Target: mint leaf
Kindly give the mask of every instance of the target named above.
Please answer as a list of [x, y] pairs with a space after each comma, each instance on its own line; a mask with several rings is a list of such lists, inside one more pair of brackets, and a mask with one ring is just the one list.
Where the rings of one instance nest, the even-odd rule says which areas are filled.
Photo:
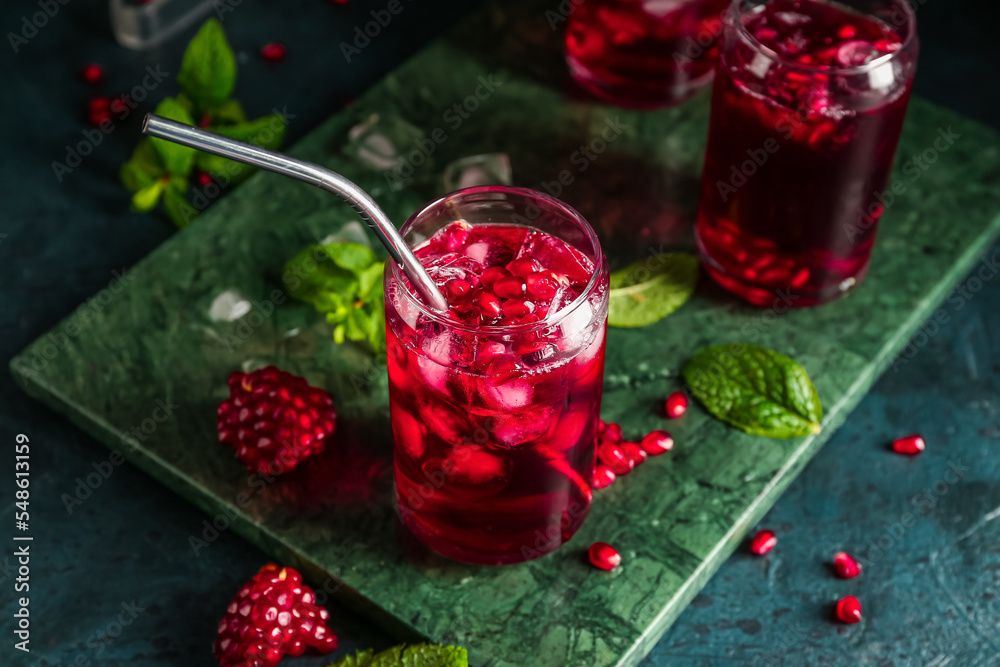
[[163, 176], [164, 172], [161, 159], [157, 150], [148, 138], [139, 141], [130, 159], [122, 165], [120, 176], [123, 183], [128, 190], [134, 192], [148, 187]]
[[292, 297], [310, 304], [334, 326], [333, 339], [338, 344], [348, 340], [358, 341], [367, 340], [376, 353], [385, 350], [384, 298], [381, 277], [385, 267], [369, 247], [352, 243], [331, 243], [322, 246], [316, 245], [311, 246], [287, 262], [284, 275]]
[[353, 656], [346, 656], [339, 661], [331, 664], [330, 667], [468, 667], [468, 660], [467, 651], [460, 647], [423, 644], [408, 646], [397, 646], [374, 655], [372, 650], [358, 652]]
[[624, 269], [612, 273], [610, 277], [610, 299], [608, 325], [618, 327], [639, 327], [651, 324], [669, 315], [682, 305], [693, 293], [698, 277], [698, 263], [694, 256], [684, 253], [659, 254], [648, 259], [639, 260]]
[[139, 190], [134, 193], [131, 200], [132, 209], [139, 212], [148, 212], [155, 208], [163, 192], [167, 185], [167, 181], [161, 179], [154, 182], [150, 185]]
[[775, 438], [788, 438], [818, 433], [821, 429], [822, 407], [817, 392], [804, 368], [792, 359], [760, 346], [737, 342], [703, 348], [683, 368], [683, 377], [697, 399], [716, 417], [748, 433]]
[[[156, 137], [150, 139], [160, 156], [165, 169], [174, 174], [188, 175], [191, 171], [196, 151], [194, 149]], [[177, 100], [167, 97], [155, 109], [155, 114], [189, 125], [194, 125], [191, 115]]]
[[173, 222], [180, 228], [184, 228], [199, 216], [199, 212], [186, 199], [184, 195], [186, 188], [182, 188], [171, 185], [164, 191], [163, 200], [166, 212]]
[[211, 118], [216, 121], [221, 121], [227, 124], [237, 124], [246, 122], [246, 116], [239, 101], [234, 99], [230, 99], [217, 109], [209, 111]]
[[232, 51], [227, 42], [221, 23], [216, 19], [210, 19], [202, 27], [187, 47], [182, 62], [178, 80], [185, 94], [192, 99], [199, 111], [203, 112], [209, 109], [221, 107], [231, 96], [236, 83], [236, 62]]
[[284, 139], [287, 122], [281, 114], [272, 114], [247, 122], [218, 126], [213, 126], [210, 130], [228, 137], [273, 150], [280, 147]]

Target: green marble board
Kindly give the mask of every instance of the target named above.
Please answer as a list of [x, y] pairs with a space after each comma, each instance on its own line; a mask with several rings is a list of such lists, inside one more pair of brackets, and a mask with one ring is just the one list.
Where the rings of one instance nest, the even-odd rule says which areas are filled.
[[[77, 311], [12, 361], [13, 374], [29, 391], [214, 517], [284, 562], [304, 568], [314, 582], [405, 637], [421, 636], [467, 646], [475, 666], [635, 666], [781, 493], [964, 274], [974, 269], [1000, 226], [1000, 137], [976, 124], [915, 98], [910, 108], [893, 176], [907, 187], [886, 212], [868, 279], [848, 298], [820, 308], [787, 312], [752, 309], [703, 280], [693, 300], [669, 318], [647, 328], [609, 332], [604, 418], [621, 422], [628, 436], [666, 427], [677, 437], [674, 453], [650, 460], [636, 473], [597, 493], [591, 517], [571, 542], [555, 553], [525, 565], [491, 568], [455, 564], [423, 551], [399, 531], [393, 508], [385, 372], [361, 346], [332, 344], [330, 327], [306, 306], [284, 300], [281, 268], [285, 260], [318, 238], [358, 233], [351, 210], [326, 193], [271, 174], [258, 174], [131, 270], [122, 288]], [[660, 248], [689, 248], [709, 108], [706, 94], [676, 109], [638, 114], [600, 105], [572, 90], [561, 59], [559, 30], [553, 30], [541, 7], [518, 3], [488, 7], [439, 39], [293, 148], [291, 153], [340, 171], [369, 189], [397, 222], [438, 193], [444, 164], [463, 156], [500, 151], [510, 155], [516, 185], [557, 189], [594, 224], [616, 268]], [[711, 418], [697, 405], [680, 421], [668, 423], [661, 414], [662, 399], [679, 385], [678, 370], [703, 345], [736, 340], [754, 341], [799, 359], [813, 377], [825, 407], [824, 431], [814, 437], [777, 441], [742, 434]], [[271, 483], [249, 478], [230, 450], [215, 443], [215, 407], [225, 396], [228, 373], [274, 363], [332, 391], [341, 416], [338, 446], [296, 471]], [[408, 163], [420, 162], [405, 184], [394, 183], [371, 163], [386, 160], [384, 139], [347, 135], [365, 121], [407, 140]], [[625, 561], [611, 574], [587, 566], [583, 552], [596, 539], [614, 543]], [[211, 547], [212, 532], [192, 525], [192, 552]], [[223, 316], [245, 298], [252, 310], [232, 322]]]

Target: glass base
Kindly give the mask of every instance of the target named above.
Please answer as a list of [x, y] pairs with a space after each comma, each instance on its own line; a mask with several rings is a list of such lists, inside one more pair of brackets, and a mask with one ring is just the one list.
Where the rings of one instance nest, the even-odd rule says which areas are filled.
[[824, 304], [844, 297], [860, 284], [867, 273], [869, 265], [867, 261], [855, 274], [844, 279], [839, 282], [817, 287], [784, 285], [762, 284], [739, 278], [729, 273], [707, 253], [696, 231], [695, 237], [698, 247], [700, 260], [708, 275], [718, 284], [731, 293], [758, 307], [765, 308], [773, 308], [781, 312], [791, 308], [801, 308]]
[[659, 81], [645, 81], [620, 79], [615, 81], [602, 80], [592, 71], [572, 56], [567, 55], [566, 60], [573, 78], [579, 85], [597, 97], [619, 107], [638, 109], [653, 109], [677, 105], [687, 100], [711, 83], [714, 75], [714, 68], [699, 77], [672, 84]]

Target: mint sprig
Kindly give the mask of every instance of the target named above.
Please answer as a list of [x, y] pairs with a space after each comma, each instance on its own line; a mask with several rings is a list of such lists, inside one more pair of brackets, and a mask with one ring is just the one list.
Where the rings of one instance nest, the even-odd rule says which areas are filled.
[[[283, 144], [287, 121], [277, 112], [248, 122], [240, 102], [231, 98], [237, 77], [235, 57], [218, 20], [212, 19], [205, 23], [187, 47], [178, 77], [182, 92], [175, 97], [165, 98], [156, 108], [155, 113], [190, 125], [198, 125], [212, 131], [273, 150]], [[208, 174], [222, 187], [239, 184], [253, 173], [253, 167], [154, 138], [140, 140], [130, 160], [121, 167], [120, 176], [125, 187], [133, 193], [132, 204], [134, 210], [151, 211], [162, 201], [166, 212], [178, 227], [184, 227], [198, 216], [199, 210], [186, 200], [190, 177], [196, 169]]]
[[640, 327], [654, 323], [674, 312], [692, 295], [698, 278], [698, 262], [694, 256], [685, 253], [658, 254], [647, 259], [639, 260], [624, 269], [612, 273], [610, 277], [610, 299], [608, 325], [616, 327]]
[[336, 343], [366, 340], [377, 353], [386, 350], [383, 284], [384, 263], [379, 261], [371, 249], [358, 243], [338, 242], [323, 245], [312, 245], [286, 263], [283, 278], [292, 297], [310, 304], [334, 326], [333, 338]]
[[683, 377], [695, 396], [714, 416], [748, 433], [775, 438], [788, 438], [820, 433], [823, 411], [817, 392], [805, 369], [791, 358], [760, 346], [737, 342], [707, 347], [695, 354], [683, 369]]
[[353, 656], [347, 656], [329, 666], [331, 667], [468, 667], [468, 657], [466, 649], [460, 647], [425, 644], [418, 644], [409, 646], [397, 646], [376, 654], [373, 650], [359, 651]]

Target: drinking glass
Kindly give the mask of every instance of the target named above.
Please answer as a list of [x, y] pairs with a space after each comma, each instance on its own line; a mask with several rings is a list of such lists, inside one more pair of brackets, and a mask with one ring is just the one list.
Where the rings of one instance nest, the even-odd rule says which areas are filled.
[[[518, 563], [547, 554], [570, 538], [586, 518], [591, 503], [596, 434], [602, 391], [609, 281], [607, 264], [594, 231], [581, 215], [561, 201], [528, 189], [487, 186], [459, 190], [425, 206], [405, 223], [400, 233], [447, 294], [453, 294], [447, 282], [459, 279], [484, 288], [488, 283], [483, 267], [508, 265], [516, 258], [553, 272], [561, 281], [547, 313], [538, 310], [511, 323], [505, 314], [501, 323], [487, 326], [462, 319], [456, 305], [447, 315], [429, 310], [415, 295], [397, 265], [387, 262], [384, 278], [391, 425], [394, 438], [394, 467], [397, 502], [402, 521], [427, 546], [451, 559], [480, 564]], [[540, 273], [527, 277], [528, 294]]]
[[676, 104], [688, 98], [711, 81], [718, 50], [717, 42], [722, 26], [722, 15], [729, 0], [586, 0], [574, 6], [568, 17], [565, 38], [565, 55], [573, 78], [592, 93], [619, 106], [638, 108], [650, 108]]
[[724, 288], [761, 307], [781, 302], [794, 308], [830, 301], [852, 290], [866, 275], [879, 218], [896, 197], [897, 184], [886, 190], [916, 67], [918, 43], [913, 12], [907, 0], [846, 0], [838, 3], [821, 0], [734, 0], [726, 17], [718, 73], [714, 84], [704, 171], [702, 177], [696, 237], [705, 270]]

